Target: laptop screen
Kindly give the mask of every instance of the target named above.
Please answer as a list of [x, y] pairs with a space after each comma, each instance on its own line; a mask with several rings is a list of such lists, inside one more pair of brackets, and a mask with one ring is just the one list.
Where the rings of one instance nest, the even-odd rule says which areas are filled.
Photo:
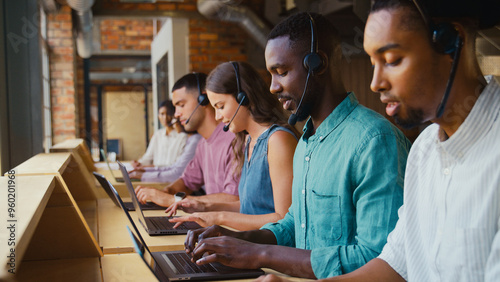
[[143, 238], [140, 234], [138, 229], [131, 217], [130, 213], [128, 211], [125, 207], [124, 203], [116, 190], [109, 181], [106, 180], [107, 183], [106, 183], [113, 194], [115, 199], [118, 203], [121, 208], [125, 213], [127, 217], [130, 222], [130, 224], [134, 230], [136, 234], [138, 234], [139, 239], [141, 244], [147, 251], [147, 252], [151, 253]]
[[163, 275], [160, 278], [155, 272], [147, 261], [145, 257], [147, 253], [148, 257], [154, 261], [154, 265], [159, 265], [154, 257], [151, 252], [140, 232], [132, 219], [129, 212], [125, 207], [124, 203], [116, 190], [109, 181], [105, 180], [106, 182], [104, 183], [112, 192], [115, 199], [118, 203], [121, 208], [125, 213], [134, 231], [133, 233], [127, 225], [126, 227], [132, 239], [133, 245], [135, 250], [141, 257], [143, 261], [154, 275], [155, 275], [158, 280], [163, 281], [169, 281], [168, 278]]
[[129, 193], [134, 207], [139, 220], [146, 228], [147, 226], [146, 221], [143, 212], [136, 195], [131, 180], [125, 167], [120, 161], [117, 161], [118, 164], [123, 177], [123, 179]]
[[106, 163], [109, 169], [112, 176], [115, 180], [116, 182], [116, 176], [114, 174], [110, 164], [104, 151], [104, 149], [100, 149], [101, 156], [102, 156]]
[[93, 172], [93, 174], [100, 184], [103, 189], [104, 189], [106, 193], [111, 199], [115, 205], [119, 207], [119, 203], [117, 202], [116, 198], [111, 190], [108, 180], [102, 175], [96, 172]]
[[[127, 225], [126, 227], [128, 232], [130, 237], [131, 237], [136, 253], [138, 253], [142, 260], [146, 265], [153, 275], [161, 282], [166, 282], [170, 281], [166, 275], [161, 275], [162, 273], [161, 271], [159, 272], [154, 271], [150, 264], [148, 263], [146, 258], [145, 257], [144, 248], [141, 247], [141, 243], [135, 234], [130, 229]], [[148, 254], [150, 258], [154, 261], [154, 265], [160, 266], [156, 260], [148, 250]], [[141, 234], [137, 233], [140, 238]]]

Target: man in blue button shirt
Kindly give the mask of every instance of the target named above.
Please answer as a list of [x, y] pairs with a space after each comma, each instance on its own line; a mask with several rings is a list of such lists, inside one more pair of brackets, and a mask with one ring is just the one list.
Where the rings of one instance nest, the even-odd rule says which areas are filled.
[[[401, 132], [382, 116], [360, 105], [354, 94], [345, 90], [340, 73], [341, 52], [339, 36], [332, 25], [322, 15], [312, 14], [313, 21], [307, 13], [301, 13], [293, 16], [278, 24], [269, 35], [265, 53], [267, 68], [272, 77], [270, 92], [277, 95], [286, 109], [292, 111], [298, 120], [307, 120], [293, 159], [293, 197], [291, 207], [283, 220], [263, 226], [260, 230], [237, 232], [214, 226], [188, 233], [185, 250], [193, 255], [193, 260], [200, 264], [216, 261], [238, 268], [271, 268], [289, 275], [310, 278], [324, 278], [351, 272], [379, 255], [398, 218], [397, 212], [402, 203], [404, 170], [410, 143]], [[310, 66], [304, 66], [304, 57], [315, 48], [316, 40], [311, 44], [311, 30], [318, 39], [318, 58], [305, 62]], [[210, 255], [202, 256], [206, 251]]]

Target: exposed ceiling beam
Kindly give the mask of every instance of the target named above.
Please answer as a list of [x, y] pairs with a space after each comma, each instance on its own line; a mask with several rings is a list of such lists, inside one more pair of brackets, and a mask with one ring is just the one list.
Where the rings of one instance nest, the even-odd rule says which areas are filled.
[[93, 12], [95, 17], [116, 18], [153, 18], [176, 17], [188, 18], [199, 19], [203, 19], [203, 16], [196, 11], [160, 11], [156, 10], [152, 11], [142, 11], [132, 10], [128, 11], [122, 10], [106, 10], [94, 9]]
[[131, 80], [147, 80], [152, 78], [151, 73], [141, 72], [128, 73], [122, 72], [90, 72], [89, 76], [91, 80], [118, 80], [120, 81], [124, 79]]

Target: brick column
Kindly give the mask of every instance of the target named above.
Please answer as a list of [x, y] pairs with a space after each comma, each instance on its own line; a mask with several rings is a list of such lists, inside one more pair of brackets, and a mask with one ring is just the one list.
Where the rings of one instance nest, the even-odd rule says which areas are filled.
[[56, 144], [67, 139], [76, 138], [76, 112], [75, 87], [75, 47], [72, 32], [72, 24], [71, 9], [67, 6], [63, 6], [58, 13], [48, 15], [48, 41], [50, 53], [51, 98], [52, 118], [53, 142]]

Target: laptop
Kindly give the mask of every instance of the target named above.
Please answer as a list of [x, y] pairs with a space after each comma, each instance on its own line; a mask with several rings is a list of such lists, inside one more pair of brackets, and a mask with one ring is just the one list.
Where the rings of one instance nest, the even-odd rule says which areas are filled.
[[153, 217], [145, 217], [142, 209], [134, 190], [127, 171], [125, 167], [121, 162], [117, 161], [126, 185], [128, 191], [132, 200], [132, 202], [139, 220], [149, 235], [153, 236], [156, 235], [170, 235], [187, 234], [188, 230], [193, 229], [198, 229], [202, 227], [194, 222], [185, 222], [176, 228], [172, 227], [176, 224], [169, 221], [169, 217], [165, 216]]
[[[203, 265], [198, 265], [192, 262], [190, 256], [183, 251], [177, 251], [155, 252], [151, 253], [141, 236], [137, 231], [133, 232], [126, 226], [127, 230], [133, 241], [135, 251], [139, 254], [143, 261], [160, 282], [176, 281], [181, 280], [193, 280], [197, 281], [214, 280], [242, 279], [247, 278], [256, 278], [266, 273], [260, 269], [238, 269], [226, 266], [219, 263], [211, 263]], [[153, 262], [153, 269], [147, 261], [146, 254]]]
[[[246, 269], [238, 269], [225, 266], [219, 263], [212, 263], [201, 266], [199, 266], [192, 262], [190, 256], [183, 251], [151, 252], [145, 241], [131, 217], [129, 212], [125, 208], [122, 200], [113, 186], [106, 180], [115, 199], [126, 215], [134, 232], [127, 227], [129, 234], [130, 234], [136, 251], [141, 257], [144, 262], [157, 278], [160, 281], [195, 280], [216, 280], [229, 279], [254, 278], [264, 274], [264, 271], [257, 269], [250, 270]], [[147, 261], [153, 260], [154, 264], [152, 269]], [[145, 258], [146, 253], [149, 257]]]
[[[105, 161], [108, 167], [112, 177], [114, 178], [115, 182], [124, 182], [124, 179], [120, 177], [116, 177], [113, 172], [113, 169], [112, 169], [110, 164], [105, 153], [103, 149], [100, 149], [100, 152], [102, 157]], [[139, 179], [131, 179], [132, 182], [138, 182], [141, 180]]]
[[[120, 206], [115, 197], [108, 182], [104, 176], [96, 172], [93, 172], [93, 174], [107, 194], [111, 199], [116, 206], [120, 208]], [[167, 209], [164, 207], [156, 204], [152, 202], [147, 202], [146, 204], [138, 203], [140, 204], [142, 209], [145, 210], [162, 210]], [[125, 208], [129, 211], [133, 211], [136, 209], [135, 208], [132, 202], [124, 202], [124, 204]]]
[[[216, 262], [203, 265], [198, 265], [192, 262], [190, 256], [184, 251], [151, 252], [132, 220], [131, 225], [135, 232], [132, 232], [128, 226], [126, 227], [131, 238], [136, 252], [138, 253], [145, 264], [160, 282], [183, 280], [195, 280], [199, 281], [210, 280], [225, 280], [232, 279], [255, 278], [265, 274], [261, 269], [239, 269], [226, 266]], [[147, 262], [153, 260], [153, 269]]]

